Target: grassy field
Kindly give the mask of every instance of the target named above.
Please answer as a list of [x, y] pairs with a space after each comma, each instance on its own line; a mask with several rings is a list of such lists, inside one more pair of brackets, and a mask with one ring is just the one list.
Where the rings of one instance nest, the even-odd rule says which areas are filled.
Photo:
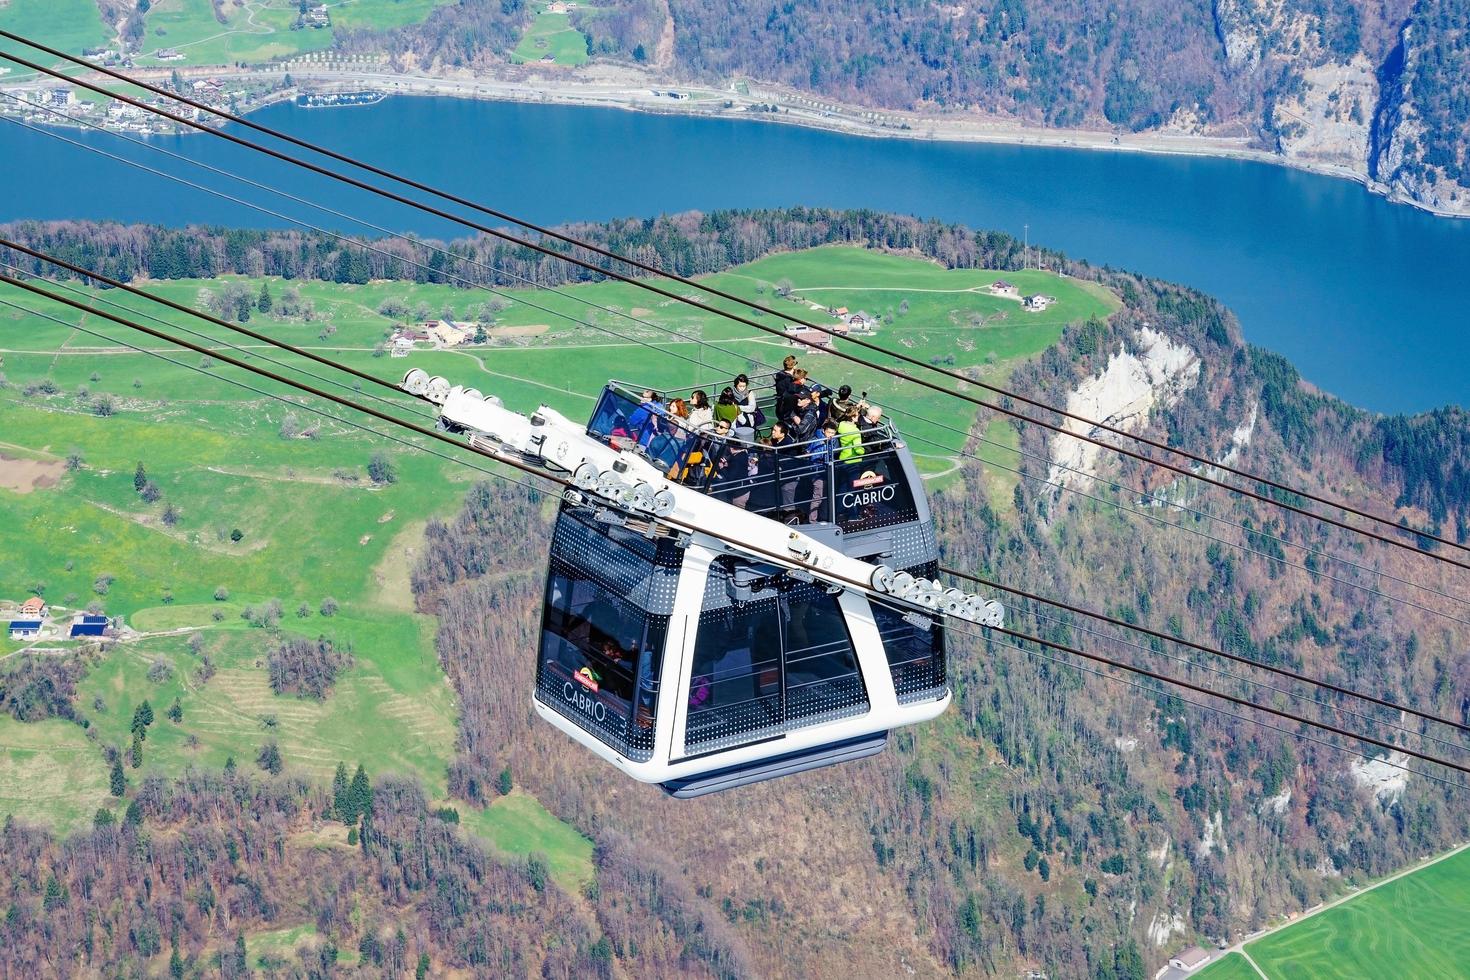
[[219, 7], [223, 22], [217, 17], [211, 0], [155, 0], [145, 19], [144, 52], [150, 55], [161, 49], [173, 49], [186, 56], [182, 62], [163, 62], [148, 56], [138, 59], [142, 64], [225, 65], [238, 62], [257, 63], [331, 47], [337, 29], [387, 30], [424, 20], [434, 8], [451, 0], [338, 0], [327, 3], [332, 23], [328, 28], [291, 29], [300, 15], [297, 0], [269, 0], [248, 4], [238, 0], [224, 0]]
[[[83, 49], [105, 45], [112, 35], [104, 23], [94, 0], [8, 0], [7, 4], [0, 4], [0, 27], [18, 34], [35, 39], [74, 55], [80, 55]], [[37, 61], [36, 52], [24, 52], [15, 47], [15, 53]], [[16, 76], [25, 70], [17, 66], [6, 64]]]
[[544, 855], [553, 878], [569, 891], [576, 893], [593, 879], [592, 842], [551, 815], [535, 797], [516, 790], [481, 811], [465, 807], [461, 810], [464, 823], [495, 842], [497, 848], [507, 854], [522, 857], [538, 854]]
[[1375, 889], [1291, 927], [1246, 945], [1252, 958], [1272, 980], [1346, 980], [1363, 977], [1413, 977], [1462, 978], [1470, 976], [1470, 849]]
[[78, 725], [57, 718], [35, 723], [19, 723], [7, 715], [0, 715], [0, 819], [7, 815], [68, 830], [90, 825], [97, 808], [116, 804], [109, 794], [107, 772], [95, 747]]
[[1200, 980], [1259, 980], [1259, 976], [1243, 956], [1238, 953], [1231, 953], [1221, 959], [1214, 962], [1195, 975]]
[[[23, 493], [0, 489], [0, 594], [15, 599], [40, 589], [50, 602], [76, 608], [95, 601], [146, 635], [119, 646], [82, 680], [77, 704], [97, 738], [68, 723], [0, 724], [0, 813], [73, 828], [109, 800], [101, 745], [126, 745], [132, 708], [146, 697], [156, 713], [141, 772], [179, 773], [187, 764], [251, 766], [266, 739], [277, 741], [289, 769], [325, 780], [338, 762], [417, 775], [431, 796], [442, 797], [456, 727], [452, 693], [433, 653], [433, 620], [413, 614], [407, 578], [427, 519], [452, 515], [477, 473], [216, 379], [241, 378], [265, 392], [284, 390], [214, 361], [202, 375], [34, 317], [0, 309], [0, 448], [16, 459], [73, 460], [56, 485]], [[377, 310], [389, 299], [427, 317], [470, 318], [485, 292], [400, 282], [346, 285], [270, 281], [276, 298], [295, 287], [312, 317], [254, 313], [249, 325], [395, 382], [412, 365], [494, 393], [521, 411], [545, 402], [575, 417], [585, 416], [608, 376], [661, 386], [718, 382], [793, 352], [786, 342], [616, 283], [577, 286], [565, 293], [511, 291], [487, 345], [451, 351], [418, 351], [406, 359], [373, 356], [394, 322]], [[1006, 274], [1011, 280], [1059, 298], [1052, 310], [1032, 315], [984, 290], [997, 277], [849, 247], [771, 257], [712, 278], [724, 289], [826, 323], [826, 305], [864, 309], [887, 318], [874, 343], [998, 378], [1057, 339], [1066, 322], [1111, 312], [1117, 302], [1083, 285], [1041, 273]], [[520, 791], [483, 811], [465, 810], [465, 825], [508, 854], [544, 853], [556, 878], [574, 888], [591, 875], [590, 843]], [[283, 605], [281, 629], [350, 646], [356, 661], [323, 702], [276, 696], [267, 684], [268, 633], [247, 625], [241, 611], [275, 598]], [[887, 408], [912, 410], [965, 430], [973, 419], [942, 396], [825, 355], [796, 351], [820, 381], [848, 381]], [[951, 470], [962, 436], [900, 417], [899, 423], [929, 471]], [[169, 281], [148, 288], [190, 305], [220, 281]], [[380, 451], [397, 471], [394, 483], [373, 483], [366, 465]], [[162, 498], [148, 504], [133, 486], [140, 461]], [[785, 283], [823, 311], [776, 294]], [[567, 316], [591, 320], [628, 338], [612, 338]], [[998, 446], [1015, 435], [986, 419]], [[227, 332], [190, 319], [214, 343]], [[198, 670], [207, 654], [218, 672], [202, 682]], [[1010, 498], [1003, 480], [990, 489], [999, 506]], [[115, 334], [123, 330], [91, 316], [86, 325]], [[198, 353], [174, 352], [186, 366], [204, 365]], [[175, 698], [184, 713], [180, 724], [164, 717]], [[332, 618], [318, 611], [327, 596], [341, 605]], [[259, 362], [267, 352], [251, 340], [245, 356]], [[96, 414], [101, 396], [112, 399], [113, 415]]]
[[549, 54], [557, 65], [582, 65], [588, 61], [586, 37], [572, 26], [568, 13], [554, 13], [549, 11], [546, 4], [537, 4], [535, 17], [511, 55], [512, 63], [539, 62]]

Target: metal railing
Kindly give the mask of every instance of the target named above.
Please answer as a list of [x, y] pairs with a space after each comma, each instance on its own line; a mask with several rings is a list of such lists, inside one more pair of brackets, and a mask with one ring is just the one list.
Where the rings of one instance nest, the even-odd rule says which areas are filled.
[[[837, 523], [847, 530], [860, 530], [917, 519], [917, 512], [899, 453], [906, 450], [892, 426], [885, 421], [846, 438], [823, 436], [799, 442], [792, 440], [774, 446], [756, 430], [751, 438], [717, 432], [713, 422], [697, 429], [659, 404], [642, 400], [644, 390], [615, 380], [607, 385], [588, 425], [588, 434], [621, 449], [633, 449], [663, 469], [668, 478], [747, 510], [788, 523]], [[767, 420], [775, 421], [774, 395], [757, 395], [757, 405], [770, 404]]]

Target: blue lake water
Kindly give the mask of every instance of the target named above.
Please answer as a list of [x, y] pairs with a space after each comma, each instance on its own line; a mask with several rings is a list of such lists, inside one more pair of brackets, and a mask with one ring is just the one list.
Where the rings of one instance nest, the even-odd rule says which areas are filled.
[[[874, 208], [1003, 229], [1079, 257], [1195, 286], [1221, 298], [1237, 312], [1248, 340], [1287, 355], [1310, 381], [1361, 406], [1391, 413], [1470, 403], [1470, 319], [1458, 281], [1470, 280], [1470, 222], [1435, 217], [1376, 197], [1353, 183], [1259, 163], [1099, 151], [868, 139], [742, 120], [709, 120], [598, 109], [393, 97], [374, 107], [308, 110], [282, 104], [260, 112], [258, 120], [541, 223], [647, 215], [680, 210], [795, 205]], [[9, 124], [0, 123], [0, 219], [84, 217], [177, 224], [200, 221], [250, 226], [282, 223], [168, 182]], [[189, 135], [153, 142], [397, 229], [449, 237], [465, 230], [209, 138]], [[65, 134], [261, 201], [266, 198], [99, 134]], [[311, 220], [356, 232], [363, 230], [315, 213]]]

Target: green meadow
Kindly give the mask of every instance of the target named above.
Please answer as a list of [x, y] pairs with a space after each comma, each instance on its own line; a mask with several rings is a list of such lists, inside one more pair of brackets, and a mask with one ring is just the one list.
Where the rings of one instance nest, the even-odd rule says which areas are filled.
[[[0, 28], [35, 39], [73, 55], [80, 55], [83, 49], [106, 45], [112, 34], [104, 23], [94, 0], [9, 0], [0, 6]], [[15, 53], [37, 60], [36, 53], [16, 49]], [[23, 72], [22, 68], [6, 63], [3, 67], [10, 67], [15, 75]]]
[[1453, 856], [1381, 886], [1290, 927], [1246, 945], [1247, 952], [1271, 980], [1348, 980], [1363, 977], [1414, 977], [1463, 978], [1470, 975], [1470, 850], [1463, 850]]
[[[200, 333], [212, 356], [179, 350], [88, 313], [79, 325], [175, 359], [175, 364], [30, 314], [0, 306], [0, 453], [50, 464], [60, 482], [21, 492], [0, 487], [0, 598], [22, 599], [33, 592], [71, 609], [96, 602], [140, 633], [93, 662], [79, 686], [76, 708], [90, 728], [57, 720], [31, 725], [0, 718], [0, 812], [64, 828], [84, 825], [99, 806], [111, 806], [103, 746], [127, 747], [132, 710], [146, 698], [156, 713], [133, 784], [151, 772], [175, 775], [188, 766], [253, 766], [263, 743], [276, 742], [287, 769], [326, 782], [337, 763], [415, 775], [432, 798], [442, 799], [455, 733], [456, 705], [433, 648], [434, 620], [415, 613], [408, 579], [428, 519], [454, 515], [468, 486], [484, 474], [354, 427], [343, 410], [225, 365], [222, 353], [281, 372], [301, 368], [339, 383], [312, 382], [416, 422], [433, 424], [428, 407], [188, 317], [115, 293], [89, 295]], [[416, 366], [498, 395], [521, 411], [545, 402], [575, 418], [585, 416], [609, 376], [662, 387], [714, 384], [796, 352], [820, 382], [849, 382], [892, 411], [913, 411], [967, 432], [977, 416], [921, 388], [617, 283], [504, 292], [487, 344], [389, 358], [376, 351], [395, 326], [380, 310], [389, 300], [419, 317], [470, 319], [491, 296], [484, 291], [395, 281], [357, 285], [269, 280], [274, 309], [291, 288], [304, 309], [290, 318], [253, 309], [248, 326], [389, 381]], [[861, 309], [885, 318], [872, 343], [996, 379], [1057, 340], [1066, 323], [1112, 312], [1117, 301], [1087, 285], [1040, 273], [1006, 273], [1014, 283], [1058, 297], [1052, 309], [1032, 315], [985, 289], [997, 276], [852, 248], [829, 248], [766, 258], [710, 279], [735, 295], [825, 323], [827, 306]], [[481, 812], [461, 806], [465, 826], [508, 855], [543, 854], [556, 880], [574, 889], [591, 877], [590, 843], [519, 789]], [[250, 626], [241, 613], [275, 599], [281, 603], [280, 630], [350, 648], [355, 660], [323, 701], [275, 695], [266, 678], [272, 631]], [[899, 424], [936, 485], [958, 478], [960, 434], [898, 415]], [[222, 281], [166, 281], [146, 288], [189, 305]], [[75, 310], [9, 294], [8, 299], [76, 324]], [[376, 453], [386, 458], [395, 478], [374, 483], [368, 467]], [[160, 498], [150, 503], [134, 487], [139, 462]], [[999, 454], [1014, 433], [983, 417]], [[1001, 471], [992, 492], [999, 503], [1010, 497]], [[785, 319], [765, 314], [757, 321], [781, 328]], [[6, 640], [0, 657], [22, 648]], [[261, 280], [240, 280], [256, 295]], [[183, 718], [165, 717], [176, 701]]]
[[1259, 976], [1241, 953], [1232, 953], [1210, 964], [1196, 975], [1201, 980], [1259, 980]]
[[536, 6], [536, 15], [510, 56], [512, 63], [539, 62], [549, 55], [557, 65], [581, 65], [589, 61], [586, 36], [572, 26], [568, 13], [548, 11], [548, 4], [543, 3]]
[[249, 4], [236, 0], [224, 0], [216, 6], [209, 0], [155, 0], [145, 18], [144, 52], [173, 49], [186, 56], [182, 62], [162, 62], [152, 56], [139, 59], [142, 64], [215, 65], [263, 62], [329, 48], [338, 29], [386, 30], [422, 21], [435, 8], [450, 0], [341, 0], [327, 3], [331, 27], [292, 29], [300, 14], [297, 0], [267, 0]]

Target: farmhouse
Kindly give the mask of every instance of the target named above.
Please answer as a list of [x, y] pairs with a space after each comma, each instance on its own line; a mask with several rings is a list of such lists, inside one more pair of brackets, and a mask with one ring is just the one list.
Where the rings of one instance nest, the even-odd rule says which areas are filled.
[[41, 619], [17, 619], [9, 622], [9, 637], [13, 640], [33, 639], [39, 636], [43, 625]]
[[820, 331], [808, 329], [801, 329], [789, 334], [792, 338], [790, 346], [811, 349], [829, 350], [832, 348], [833, 339], [831, 335]]
[[425, 338], [434, 341], [438, 346], [445, 347], [459, 346], [466, 343], [473, 337], [479, 326], [476, 322], [467, 321], [437, 320], [428, 322], [423, 325], [426, 334]]
[[992, 283], [989, 288], [993, 295], [1014, 298], [1019, 298], [1019, 291], [1016, 285], [1006, 280], [1001, 279]]
[[331, 26], [330, 12], [324, 3], [310, 8], [302, 14], [301, 19], [303, 25], [315, 29], [323, 29]]
[[1171, 967], [1188, 973], [1197, 970], [1209, 961], [1211, 955], [1199, 946], [1193, 946], [1178, 953], [1170, 958], [1169, 963]]
[[394, 334], [391, 340], [390, 356], [395, 358], [402, 357], [406, 357], [414, 349], [414, 339], [403, 334]]
[[1034, 294], [1026, 297], [1023, 302], [1023, 306], [1026, 311], [1033, 312], [1038, 312], [1043, 311], [1056, 301], [1054, 297], [1038, 294]]
[[839, 317], [845, 317], [849, 315], [849, 310], [845, 307], [828, 307], [828, 314]]
[[21, 616], [25, 618], [44, 619], [48, 616], [48, 606], [40, 596], [33, 596], [20, 605]]
[[173, 48], [161, 48], [154, 53], [154, 57], [162, 61], [184, 60], [185, 55]]

